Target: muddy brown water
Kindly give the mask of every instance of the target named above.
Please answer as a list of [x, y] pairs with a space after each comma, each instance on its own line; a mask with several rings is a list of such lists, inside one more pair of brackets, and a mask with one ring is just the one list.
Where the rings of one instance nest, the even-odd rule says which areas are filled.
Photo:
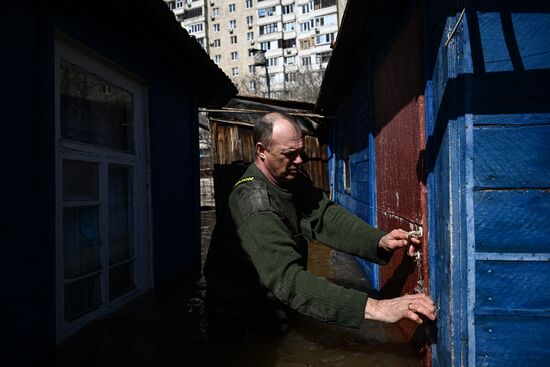
[[[337, 366], [341, 367], [392, 366], [421, 366], [420, 359], [411, 346], [404, 340], [403, 336], [395, 324], [389, 324], [365, 321], [359, 330], [355, 330], [327, 325], [303, 319], [298, 321], [290, 331], [282, 337], [266, 335], [248, 335], [244, 338], [227, 342], [207, 342], [201, 348], [213, 364], [222, 366], [305, 367]], [[369, 285], [357, 263], [352, 257], [334, 251], [319, 243], [311, 243], [309, 247], [308, 270], [335, 283], [354, 288], [368, 291]], [[207, 252], [207, 247], [210, 239], [209, 234], [215, 222], [214, 213], [203, 213], [203, 257]]]
[[[159, 309], [152, 294], [146, 296], [114, 315], [92, 323], [76, 336], [58, 347], [55, 357], [55, 366], [166, 366], [289, 367], [320, 367], [324, 366], [351, 367], [379, 366], [383, 367], [420, 366], [421, 360], [404, 338], [396, 325], [376, 322], [364, 322], [359, 330], [342, 328], [300, 319], [286, 335], [279, 336], [251, 334], [239, 339], [221, 341], [210, 341], [206, 335], [206, 325], [203, 315], [204, 278], [199, 283], [195, 297], [189, 300], [185, 307], [174, 309]], [[350, 287], [367, 290], [369, 286], [355, 260], [349, 256], [335, 252], [320, 244], [310, 244], [308, 264], [309, 270], [336, 283]], [[203, 261], [206, 254], [211, 231], [215, 221], [215, 213], [211, 211], [202, 213]]]

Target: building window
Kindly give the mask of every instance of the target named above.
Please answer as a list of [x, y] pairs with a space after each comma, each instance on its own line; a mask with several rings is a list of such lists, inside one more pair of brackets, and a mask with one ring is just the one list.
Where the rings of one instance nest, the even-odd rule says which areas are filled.
[[317, 64], [329, 63], [328, 62], [329, 60], [331, 55], [331, 51], [327, 51], [327, 52], [318, 53], [316, 56]]
[[183, 5], [183, 0], [176, 0], [175, 4], [175, 8], [177, 9], [182, 7]]
[[233, 67], [232, 70], [232, 76], [238, 76], [239, 74], [239, 68], [237, 67]]
[[295, 29], [295, 22], [287, 22], [283, 24], [283, 27], [284, 31], [294, 31]]
[[253, 49], [249, 49], [248, 52], [248, 56], [250, 57], [254, 57], [255, 51]]
[[234, 35], [230, 37], [230, 43], [232, 44], [236, 44], [237, 42], [237, 37], [238, 36]]
[[260, 45], [260, 49], [264, 51], [270, 50], [271, 48], [271, 42], [261, 42]]
[[233, 51], [232, 53], [231, 51], [231, 60], [233, 60], [233, 61], [238, 59], [238, 53], [237, 51]]
[[316, 10], [332, 6], [336, 6], [337, 4], [337, 0], [313, 0], [313, 7], [310, 7], [311, 10], [315, 9]]
[[313, 26], [313, 19], [308, 21], [307, 21], [303, 23], [300, 23], [300, 31], [303, 32], [310, 31]]
[[218, 64], [221, 62], [221, 55], [215, 55], [214, 57], [214, 61], [217, 65]]
[[254, 40], [254, 33], [252, 32], [247, 32], [247, 40], [250, 41]]
[[57, 281], [56, 328], [58, 335], [77, 329], [87, 320], [101, 316], [151, 287], [151, 263], [148, 253], [148, 227], [144, 218], [148, 217], [146, 178], [146, 147], [144, 119], [146, 91], [144, 87], [100, 61], [56, 40], [56, 93], [59, 103], [56, 124], [56, 221], [58, 225], [55, 232]]
[[315, 44], [318, 45], [327, 44], [332, 42], [333, 40], [334, 42], [334, 33], [327, 33], [329, 34], [325, 34], [316, 36], [315, 40]]
[[271, 16], [275, 14], [276, 14], [276, 7], [272, 6], [274, 7], [270, 7], [258, 9], [258, 17], [261, 18]]
[[213, 8], [212, 11], [212, 16], [219, 16], [220, 12], [219, 14], [219, 8], [217, 7], [215, 8]]
[[253, 16], [247, 16], [246, 18], [246, 22], [248, 26], [252, 26], [253, 24]]
[[214, 32], [220, 32], [220, 24], [218, 23], [214, 24], [213, 23], [213, 28]]
[[313, 47], [313, 43], [314, 39], [315, 38], [310, 37], [306, 38], [299, 40], [300, 45], [300, 49], [307, 49]]
[[251, 90], [255, 90], [256, 88], [256, 81], [252, 80], [250, 80], [248, 84], [248, 88]]
[[337, 18], [336, 14], [332, 14], [321, 17], [318, 17], [314, 19], [315, 28], [316, 27], [329, 26], [338, 24], [337, 23]]
[[217, 39], [213, 40], [213, 41], [211, 45], [213, 48], [220, 47], [221, 47], [221, 41], [220, 39]]
[[236, 11], [236, 7], [235, 4], [229, 4], [228, 9], [229, 9], [229, 13], [235, 12]]
[[285, 82], [295, 82], [296, 80], [296, 73], [294, 72], [290, 73], [285, 73]]
[[286, 48], [284, 49], [291, 48], [297, 47], [296, 46], [296, 39], [294, 38], [290, 38], [292, 39], [281, 40], [281, 43], [280, 48]]
[[276, 66], [278, 65], [278, 60], [279, 58], [275, 57], [277, 58], [270, 58], [266, 59], [267, 63], [269, 67]]
[[187, 10], [184, 13], [177, 16], [177, 20], [181, 22], [181, 21], [192, 18], [202, 16], [203, 14], [203, 8], [201, 7], [197, 7], [199, 8], [195, 8]]
[[285, 64], [287, 65], [291, 65], [295, 64], [295, 56], [288, 56], [290, 57], [285, 57]]
[[249, 65], [249, 73], [254, 74], [255, 72], [255, 66], [253, 65]]
[[253, 1], [251, 0], [247, 0], [245, 1], [246, 7], [247, 8], [252, 8], [253, 4]]
[[199, 24], [194, 24], [189, 26], [187, 29], [190, 34], [194, 33], [201, 32], [204, 30], [203, 25], [204, 27], [204, 23], [197, 23]]
[[278, 23], [271, 23], [259, 27], [259, 34], [261, 35], [273, 33], [278, 31]]
[[283, 5], [282, 8], [282, 13], [285, 14], [289, 14], [294, 12], [294, 4], [291, 4], [287, 5]]
[[302, 57], [301, 60], [301, 66], [310, 66], [311, 64], [311, 57], [309, 56], [305, 57]]
[[301, 14], [306, 14], [310, 12], [310, 8], [309, 4], [304, 4], [306, 5], [300, 5], [300, 10]]
[[236, 20], [230, 20], [229, 23], [229, 30], [230, 28], [232, 30], [236, 28]]

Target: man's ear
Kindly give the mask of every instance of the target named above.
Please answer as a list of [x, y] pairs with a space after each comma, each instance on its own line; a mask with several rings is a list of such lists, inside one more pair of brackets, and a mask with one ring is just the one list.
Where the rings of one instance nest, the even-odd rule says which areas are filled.
[[258, 157], [260, 157], [260, 159], [265, 160], [266, 156], [266, 149], [263, 143], [259, 142], [257, 143], [256, 144], [256, 152]]

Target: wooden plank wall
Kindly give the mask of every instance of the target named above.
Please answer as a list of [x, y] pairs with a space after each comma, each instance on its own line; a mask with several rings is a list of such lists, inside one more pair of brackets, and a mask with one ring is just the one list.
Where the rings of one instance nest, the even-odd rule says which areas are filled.
[[463, 19], [452, 39], [448, 41], [449, 32], [458, 22], [461, 8], [451, 17], [442, 8], [454, 9], [451, 2], [430, 1], [428, 7], [427, 47], [426, 110], [430, 236], [431, 289], [439, 306], [437, 342], [433, 350], [433, 365], [438, 366], [545, 366], [550, 356], [550, 296], [547, 285], [550, 281], [550, 225], [550, 99], [550, 4], [533, 1], [498, 1], [469, 2]]
[[466, 366], [468, 359], [468, 350], [467, 277], [466, 235], [462, 235], [460, 222], [464, 222], [463, 204], [464, 180], [460, 178], [463, 172], [464, 160], [461, 145], [464, 140], [464, 119], [458, 117], [463, 101], [460, 97], [463, 92], [456, 80], [457, 68], [457, 54], [461, 53], [460, 42], [452, 42], [447, 45], [448, 30], [452, 30], [459, 17], [459, 12], [448, 14], [455, 4], [451, 1], [429, 1], [425, 7], [424, 49], [425, 91], [426, 159], [428, 218], [430, 232], [427, 237], [429, 250], [430, 292], [439, 307], [437, 325], [436, 342], [432, 347], [432, 366]]
[[[212, 141], [212, 155], [214, 162], [214, 185], [217, 214], [227, 199], [235, 184], [255, 158], [255, 150], [252, 133], [252, 127], [247, 126], [235, 125], [219, 122], [211, 121]], [[326, 144], [320, 144], [317, 137], [310, 135], [304, 135], [303, 140], [306, 154], [309, 159], [301, 166], [310, 177], [315, 187], [321, 188], [327, 193], [329, 189], [328, 178], [328, 161]]]
[[[376, 226], [376, 217], [374, 213], [374, 184], [373, 180], [374, 148], [372, 143], [373, 125], [370, 100], [371, 100], [369, 73], [369, 65], [365, 64], [363, 69], [358, 71], [356, 82], [349, 90], [347, 94], [341, 97], [341, 103], [337, 112], [339, 119], [333, 122], [334, 126], [330, 139], [330, 159], [329, 166], [332, 167], [330, 173], [333, 200], [337, 203], [368, 223]], [[358, 259], [365, 275], [375, 290], [378, 290], [378, 266], [362, 259]], [[349, 155], [350, 169], [350, 188], [345, 188], [344, 176], [345, 154], [346, 146]]]
[[[425, 193], [423, 181], [424, 121], [423, 88], [422, 21], [420, 10], [416, 9], [407, 21], [374, 75], [373, 103], [374, 107], [374, 133], [376, 156], [376, 194], [378, 227], [388, 232], [396, 228], [401, 228], [407, 231], [423, 228], [425, 237], [427, 235]], [[418, 272], [425, 269], [417, 269], [413, 259], [405, 255], [403, 250], [395, 253], [390, 263], [380, 269], [381, 290], [383, 297], [394, 297], [408, 293], [413, 293], [417, 283]], [[412, 338], [416, 330], [416, 325], [407, 319], [399, 323], [408, 338]], [[423, 258], [427, 258], [426, 248], [422, 249]]]
[[471, 84], [473, 139], [473, 204], [475, 247], [475, 298], [473, 306], [475, 329], [475, 357], [471, 356], [471, 363], [480, 366], [540, 366], [548, 364], [550, 357], [550, 265], [550, 121], [550, 6], [533, 1], [527, 1], [520, 4], [508, 1], [499, 6], [499, 13], [482, 9], [469, 11], [468, 26], [473, 63], [473, 72]]

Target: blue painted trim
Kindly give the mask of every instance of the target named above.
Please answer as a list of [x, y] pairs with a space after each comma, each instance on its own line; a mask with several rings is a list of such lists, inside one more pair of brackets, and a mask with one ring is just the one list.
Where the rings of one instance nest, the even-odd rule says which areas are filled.
[[550, 261], [550, 253], [494, 253], [476, 252], [475, 255], [475, 259], [480, 261], [484, 260], [501, 261], [534, 261], [545, 262]]
[[[367, 97], [370, 100], [366, 103], [369, 107], [367, 126], [368, 131], [369, 157], [369, 173], [370, 177], [369, 180], [370, 202], [371, 207], [370, 214], [370, 225], [376, 228], [377, 224], [376, 175], [376, 158], [375, 149], [374, 126], [374, 122], [372, 110], [372, 97], [373, 89], [374, 71], [371, 57], [368, 64], [368, 69], [367, 86], [368, 90]], [[380, 291], [380, 276], [379, 265], [374, 264], [373, 269], [372, 285], [376, 290]]]
[[[464, 159], [465, 171], [465, 188], [464, 192], [465, 208], [465, 233], [466, 243], [463, 244], [463, 249], [462, 253], [466, 255], [467, 269], [466, 294], [462, 296], [462, 303], [467, 303], [461, 308], [466, 312], [467, 318], [467, 337], [468, 343], [467, 358], [469, 366], [475, 366], [476, 354], [476, 332], [474, 314], [476, 293], [475, 292], [476, 279], [475, 268], [475, 229], [474, 206], [474, 170], [473, 165], [474, 151], [474, 118], [472, 114], [465, 114], [465, 155]], [[461, 60], [461, 74], [466, 75], [472, 75], [474, 70], [471, 51], [470, 38], [468, 24], [468, 15], [467, 11], [462, 19], [461, 39], [462, 41], [461, 47], [463, 56]], [[472, 91], [471, 78], [464, 77], [464, 91], [465, 111], [471, 111]], [[464, 335], [460, 338], [463, 339], [466, 335]]]

